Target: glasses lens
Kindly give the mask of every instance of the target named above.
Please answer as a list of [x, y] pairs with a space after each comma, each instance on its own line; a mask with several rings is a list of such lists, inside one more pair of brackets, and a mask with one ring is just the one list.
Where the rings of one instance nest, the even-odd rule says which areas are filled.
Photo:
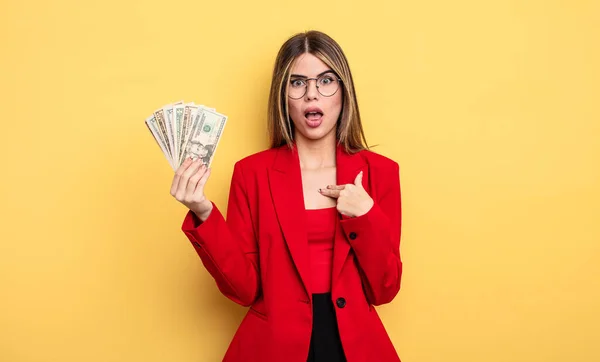
[[305, 81], [301, 79], [291, 79], [290, 82], [288, 90], [288, 95], [292, 98], [296, 99], [300, 98], [305, 94], [306, 88], [306, 81]]
[[328, 73], [321, 76], [318, 80], [318, 89], [320, 93], [324, 96], [331, 96], [337, 92], [339, 85], [338, 77], [331, 73]]

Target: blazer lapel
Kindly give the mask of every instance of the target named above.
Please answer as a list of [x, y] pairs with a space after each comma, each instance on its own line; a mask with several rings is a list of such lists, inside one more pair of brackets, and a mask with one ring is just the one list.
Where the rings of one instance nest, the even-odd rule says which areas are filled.
[[[308, 242], [306, 230], [306, 217], [299, 157], [296, 148], [291, 149], [286, 146], [282, 146], [278, 150], [272, 168], [268, 168], [269, 185], [278, 220], [293, 261], [306, 291], [310, 298], [311, 293], [310, 284], [310, 271]], [[352, 155], [345, 152], [342, 146], [338, 145], [336, 152], [336, 177], [338, 185], [353, 183], [359, 172], [363, 170], [363, 186], [369, 193], [369, 179], [368, 168], [362, 157], [356, 153]], [[345, 217], [340, 215], [337, 222], [334, 243], [332, 273], [332, 287], [336, 283], [348, 254], [350, 247], [339, 221]]]
[[279, 148], [272, 168], [268, 169], [270, 189], [278, 220], [290, 253], [309, 298], [311, 294], [309, 283], [310, 279], [308, 243], [306, 229], [306, 220], [300, 164], [296, 148], [290, 149], [286, 146]]
[[[368, 168], [365, 162], [361, 156], [357, 154], [349, 154], [345, 152], [343, 146], [338, 144], [336, 154], [337, 185], [354, 184], [355, 179], [359, 172], [363, 170], [363, 186], [370, 195]], [[337, 224], [334, 244], [332, 274], [332, 289], [337, 281], [340, 273], [348, 255], [350, 249], [350, 245], [346, 238], [340, 222], [340, 220], [347, 217], [340, 214]]]

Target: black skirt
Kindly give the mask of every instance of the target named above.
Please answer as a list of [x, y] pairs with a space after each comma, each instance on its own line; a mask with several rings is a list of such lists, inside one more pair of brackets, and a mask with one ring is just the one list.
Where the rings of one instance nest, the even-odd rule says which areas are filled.
[[308, 357], [307, 362], [346, 362], [346, 360], [339, 335], [334, 305], [331, 300], [331, 293], [320, 293], [318, 294], [313, 294], [313, 324]]

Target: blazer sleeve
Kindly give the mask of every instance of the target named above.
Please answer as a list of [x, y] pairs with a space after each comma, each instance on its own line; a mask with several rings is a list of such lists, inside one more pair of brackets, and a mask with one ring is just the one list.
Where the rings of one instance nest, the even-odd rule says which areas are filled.
[[402, 263], [400, 255], [401, 220], [401, 204], [399, 170], [399, 165], [395, 161], [392, 167], [384, 174], [384, 178], [380, 182], [384, 185], [380, 195], [374, 202], [373, 206], [366, 214], [353, 218], [344, 218], [341, 222], [343, 230], [353, 249], [356, 256], [368, 301], [375, 306], [391, 302], [400, 290], [402, 271]]
[[214, 202], [211, 215], [202, 223], [193, 212], [189, 210], [185, 217], [182, 226], [182, 230], [191, 242], [205, 267], [214, 279], [220, 291], [227, 297], [240, 305], [247, 306], [252, 305], [259, 295], [260, 287], [260, 276], [258, 258], [258, 247], [253, 227], [244, 176], [240, 164], [236, 163], [234, 167], [230, 188], [226, 220]]

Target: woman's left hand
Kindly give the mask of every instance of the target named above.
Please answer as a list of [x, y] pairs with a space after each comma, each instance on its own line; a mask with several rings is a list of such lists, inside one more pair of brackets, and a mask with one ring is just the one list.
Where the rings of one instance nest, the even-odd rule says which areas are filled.
[[373, 199], [368, 194], [362, 185], [363, 172], [361, 171], [355, 179], [354, 184], [338, 185], [328, 185], [326, 189], [319, 189], [319, 191], [322, 195], [337, 199], [337, 210], [342, 214], [351, 217], [358, 217], [367, 213], [372, 207], [374, 203]]

